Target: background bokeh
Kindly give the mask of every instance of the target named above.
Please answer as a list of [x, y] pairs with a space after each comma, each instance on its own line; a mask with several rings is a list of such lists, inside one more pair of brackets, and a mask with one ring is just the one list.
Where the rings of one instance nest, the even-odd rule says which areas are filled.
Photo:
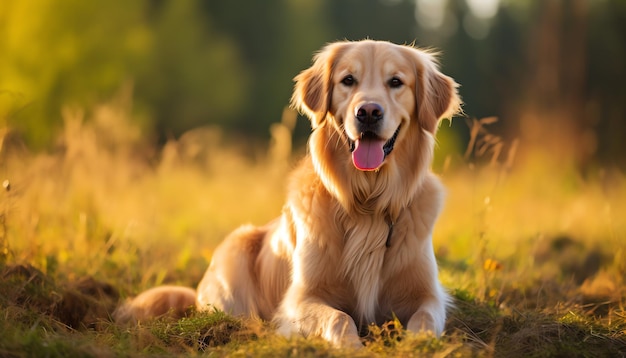
[[[270, 138], [269, 125], [279, 120], [290, 96], [293, 76], [309, 65], [312, 53], [333, 40], [373, 38], [440, 49], [443, 71], [459, 81], [466, 116], [478, 118], [494, 116], [500, 119], [492, 128], [509, 142], [520, 138], [520, 154], [537, 150], [583, 170], [599, 166], [624, 167], [626, 123], [624, 119], [626, 104], [626, 2], [619, 0], [557, 0], [547, 1], [507, 0], [371, 0], [161, 1], [153, 0], [90, 2], [83, 1], [21, 0], [0, 3], [0, 126], [8, 126], [33, 148], [51, 148], [63, 124], [63, 108], [90, 108], [122, 91], [132, 92], [132, 120], [140, 125], [143, 135], [160, 144], [190, 129], [213, 124], [242, 138], [263, 142]], [[469, 129], [461, 119], [442, 137], [463, 149], [468, 140]], [[294, 135], [302, 143], [308, 132], [308, 122], [299, 120]]]

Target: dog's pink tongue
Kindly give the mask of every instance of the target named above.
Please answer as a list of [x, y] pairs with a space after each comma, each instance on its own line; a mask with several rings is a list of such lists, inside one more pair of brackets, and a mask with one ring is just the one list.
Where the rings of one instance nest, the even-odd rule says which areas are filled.
[[382, 140], [366, 139], [363, 139], [355, 141], [355, 148], [352, 154], [353, 163], [358, 170], [369, 171], [378, 169], [382, 165], [384, 158], [384, 152], [383, 147], [386, 142]]

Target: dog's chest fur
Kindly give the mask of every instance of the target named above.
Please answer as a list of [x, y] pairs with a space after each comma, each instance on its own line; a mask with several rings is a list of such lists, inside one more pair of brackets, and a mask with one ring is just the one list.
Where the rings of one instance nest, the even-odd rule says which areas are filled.
[[344, 280], [348, 282], [354, 291], [356, 320], [363, 324], [375, 322], [379, 294], [382, 287], [381, 275], [383, 268], [386, 249], [386, 243], [390, 229], [383, 217], [372, 215], [365, 220], [359, 220], [358, 224], [350, 219], [344, 233], [344, 244], [340, 262], [339, 273]]
[[[290, 202], [295, 228], [295, 241], [304, 240], [319, 241], [312, 246], [320, 250], [319, 256], [313, 255], [301, 260], [314, 259], [319, 271], [312, 272], [304, 271], [298, 273], [316, 276], [305, 279], [310, 283], [341, 285], [328, 300], [351, 314], [356, 322], [360, 326], [375, 322], [380, 314], [379, 299], [385, 282], [383, 273], [388, 271], [386, 265], [402, 266], [396, 262], [384, 262], [389, 250], [396, 251], [403, 242], [406, 231], [399, 227], [395, 229], [391, 238], [391, 248], [386, 245], [390, 232], [389, 218], [393, 217], [396, 221], [400, 220], [400, 211], [405, 215], [406, 210], [398, 210], [411, 195], [393, 195], [394, 191], [384, 191], [383, 178], [371, 176], [370, 180], [360, 181], [360, 189], [356, 183], [344, 183], [331, 189], [327, 186], [328, 180], [323, 180], [324, 174], [315, 170], [312, 161], [305, 161], [293, 174], [292, 183], [297, 189], [292, 191]], [[354, 206], [347, 207], [337, 197], [338, 193], [344, 193], [352, 198], [348, 202]], [[308, 185], [301, 183], [314, 183]]]

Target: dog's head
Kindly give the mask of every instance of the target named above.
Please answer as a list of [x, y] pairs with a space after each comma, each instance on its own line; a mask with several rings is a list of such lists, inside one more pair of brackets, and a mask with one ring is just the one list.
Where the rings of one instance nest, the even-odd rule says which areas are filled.
[[367, 40], [355, 42], [338, 42], [327, 45], [316, 55], [312, 66], [298, 75], [291, 104], [310, 118], [314, 129], [331, 124], [343, 139], [346, 151], [351, 152], [352, 163], [356, 169], [363, 171], [379, 170], [392, 156], [395, 148], [410, 137], [414, 137], [410, 132], [421, 131], [434, 135], [440, 119], [454, 114], [459, 110], [460, 102], [456, 89], [457, 85], [452, 79], [439, 72], [434, 54], [410, 46], [396, 45], [389, 42]]

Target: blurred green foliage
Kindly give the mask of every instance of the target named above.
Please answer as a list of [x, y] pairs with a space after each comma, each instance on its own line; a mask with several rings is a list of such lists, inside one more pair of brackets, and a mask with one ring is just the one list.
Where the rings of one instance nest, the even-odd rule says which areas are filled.
[[[311, 55], [325, 43], [335, 40], [373, 38], [442, 49], [442, 69], [462, 84], [460, 91], [465, 101], [465, 113], [473, 117], [500, 116], [498, 127], [511, 138], [521, 136], [529, 147], [538, 146], [550, 152], [564, 148], [580, 166], [601, 159], [603, 163], [626, 164], [614, 154], [624, 151], [626, 145], [620, 137], [625, 131], [626, 91], [623, 86], [626, 57], [626, 3], [620, 0], [556, 0], [552, 1], [492, 0], [364, 0], [168, 1], [152, 0], [92, 2], [79, 1], [23, 0], [0, 3], [0, 121], [21, 132], [30, 144], [40, 147], [49, 145], [62, 124], [62, 109], [66, 106], [88, 108], [109, 98], [121, 88], [132, 88], [135, 117], [147, 135], [160, 140], [178, 136], [188, 129], [212, 123], [249, 136], [267, 139], [269, 124], [278, 120], [289, 99], [293, 77], [310, 63]], [[300, 121], [295, 133], [302, 139], [309, 131], [307, 121]], [[462, 120], [454, 130], [456, 137], [468, 137]]]
[[21, 130], [33, 145], [47, 145], [61, 126], [61, 111], [63, 106], [91, 107], [109, 97], [125, 84], [133, 84], [136, 109], [145, 122], [145, 129], [154, 124], [159, 133], [178, 133], [206, 122], [223, 124], [241, 115], [240, 103], [245, 101], [248, 76], [236, 44], [230, 39], [215, 32], [196, 1], [185, 0], [159, 3], [147, 1], [126, 2], [118, 0], [103, 2], [28, 0], [16, 2], [4, 2], [0, 11], [0, 60], [1, 118], [7, 120], [11, 126]]

